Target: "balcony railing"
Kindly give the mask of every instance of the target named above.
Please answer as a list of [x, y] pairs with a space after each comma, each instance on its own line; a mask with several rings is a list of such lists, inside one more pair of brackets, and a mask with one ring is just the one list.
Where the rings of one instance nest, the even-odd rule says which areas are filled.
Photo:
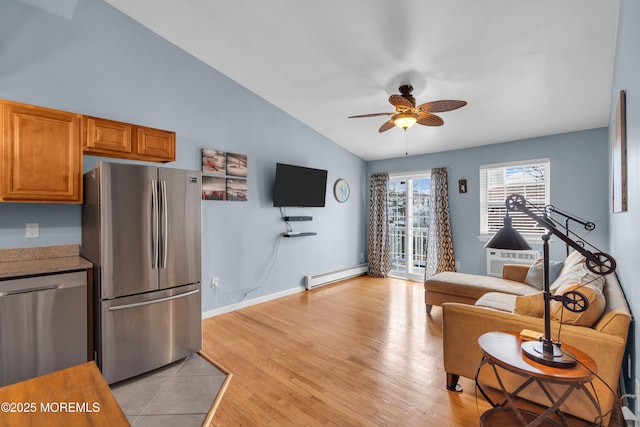
[[[405, 252], [405, 240], [407, 237], [407, 227], [403, 224], [389, 224], [390, 242], [390, 249], [391, 267], [392, 271], [407, 271], [407, 255]], [[426, 260], [427, 239], [429, 227], [415, 227], [411, 228], [413, 229], [411, 258], [410, 263], [413, 270], [424, 268]]]

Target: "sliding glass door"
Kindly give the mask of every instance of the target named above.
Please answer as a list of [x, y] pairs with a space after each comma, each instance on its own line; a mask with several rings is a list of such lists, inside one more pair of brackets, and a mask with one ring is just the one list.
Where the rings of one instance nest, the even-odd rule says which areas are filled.
[[390, 175], [388, 200], [389, 218], [389, 226], [391, 245], [390, 253], [391, 263], [390, 275], [409, 279], [422, 280], [424, 276], [424, 271], [429, 220], [430, 175], [426, 173], [407, 175]]

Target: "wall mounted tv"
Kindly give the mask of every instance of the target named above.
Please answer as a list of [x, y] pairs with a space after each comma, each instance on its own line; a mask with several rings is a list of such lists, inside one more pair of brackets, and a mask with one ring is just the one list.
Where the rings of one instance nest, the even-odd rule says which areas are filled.
[[327, 174], [327, 170], [315, 169], [306, 167], [277, 163], [274, 191], [274, 207], [324, 207], [325, 205]]

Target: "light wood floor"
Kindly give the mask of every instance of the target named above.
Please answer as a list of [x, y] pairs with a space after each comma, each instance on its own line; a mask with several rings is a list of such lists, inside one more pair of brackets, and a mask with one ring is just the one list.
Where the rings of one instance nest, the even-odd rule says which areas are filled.
[[[440, 308], [435, 306], [430, 317], [425, 315], [423, 286], [419, 283], [387, 278], [380, 279], [363, 276], [339, 283], [300, 293], [204, 320], [204, 353], [234, 374], [214, 417], [213, 426], [445, 426], [466, 427], [479, 425], [479, 417], [489, 406], [475, 390], [474, 383], [464, 377], [459, 380], [465, 391], [459, 394], [446, 392], [442, 358], [442, 321]], [[622, 427], [624, 422], [612, 421], [611, 426]]]

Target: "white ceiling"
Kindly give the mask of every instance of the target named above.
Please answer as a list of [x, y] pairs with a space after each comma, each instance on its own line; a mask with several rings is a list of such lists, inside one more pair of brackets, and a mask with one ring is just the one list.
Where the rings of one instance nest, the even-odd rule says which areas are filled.
[[440, 99], [467, 100], [467, 107], [440, 114], [446, 123], [440, 127], [415, 126], [406, 132], [409, 156], [607, 126], [608, 122], [619, 1], [587, 0], [323, 0], [317, 1], [287, 0], [105, 0], [129, 16], [294, 117], [367, 161], [405, 155], [405, 132], [397, 127], [381, 134], [377, 130], [387, 117], [347, 119], [351, 115], [394, 111], [387, 99], [402, 84], [412, 84], [417, 104]]

